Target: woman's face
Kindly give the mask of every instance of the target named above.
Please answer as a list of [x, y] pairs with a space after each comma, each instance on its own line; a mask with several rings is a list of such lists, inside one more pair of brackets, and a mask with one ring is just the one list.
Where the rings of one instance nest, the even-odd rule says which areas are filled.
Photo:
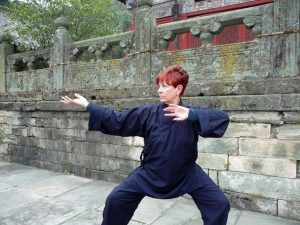
[[176, 88], [171, 85], [167, 84], [165, 82], [163, 83], [159, 83], [158, 86], [158, 92], [159, 98], [161, 103], [170, 104], [178, 104], [180, 101], [180, 93], [182, 89], [182, 85], [178, 85]]

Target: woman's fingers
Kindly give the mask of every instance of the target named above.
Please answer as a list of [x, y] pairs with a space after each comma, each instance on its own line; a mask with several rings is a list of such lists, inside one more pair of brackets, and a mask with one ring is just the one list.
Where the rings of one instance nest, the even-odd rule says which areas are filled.
[[88, 103], [87, 99], [80, 95], [76, 93], [75, 94], [75, 98], [73, 99], [69, 98], [71, 97], [66, 96], [62, 96], [60, 102], [64, 103], [65, 104], [71, 105], [75, 105], [85, 108], [87, 107]]
[[72, 101], [72, 99], [67, 96], [65, 96], [66, 99], [70, 101]]
[[164, 116], [174, 117], [175, 115], [175, 113], [168, 113], [164, 114]]
[[84, 96], [82, 96], [77, 93], [74, 94], [76, 98], [82, 98]]
[[178, 106], [176, 105], [170, 104], [169, 106], [162, 110], [169, 112], [175, 112], [176, 109], [178, 109]]
[[188, 115], [188, 113], [189, 109], [185, 107], [177, 105], [171, 104], [169, 106], [164, 109], [165, 110], [163, 111], [168, 112], [163, 115], [170, 117], [176, 117], [172, 120], [178, 121], [181, 121], [187, 119]]
[[62, 102], [66, 104], [70, 103], [69, 102], [69, 100], [64, 96], [62, 96], [60, 102]]
[[66, 104], [76, 104], [76, 102], [72, 99], [67, 96], [62, 96], [60, 102], [62, 102]]

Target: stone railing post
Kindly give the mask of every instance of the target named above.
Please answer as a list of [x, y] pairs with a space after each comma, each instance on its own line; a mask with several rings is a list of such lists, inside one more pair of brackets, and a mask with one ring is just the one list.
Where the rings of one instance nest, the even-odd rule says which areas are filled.
[[68, 30], [69, 23], [65, 17], [61, 16], [55, 20], [55, 22], [58, 27], [56, 31], [55, 30], [54, 40], [54, 44], [50, 52], [50, 65], [53, 69], [54, 89], [59, 90], [63, 89], [64, 82], [65, 64], [65, 46], [66, 44], [71, 42], [71, 36]]
[[136, 66], [136, 85], [146, 85], [151, 83], [151, 73], [152, 69], [151, 60], [151, 53], [157, 49], [157, 32], [156, 21], [155, 16], [151, 8], [153, 4], [152, 0], [138, 0], [137, 2], [138, 6], [138, 10], [136, 16], [135, 44]]
[[289, 76], [295, 76], [299, 75], [300, 51], [299, 47], [300, 45], [300, 36], [299, 32], [300, 26], [299, 22], [300, 20], [300, 0], [290, 0], [286, 1], [280, 0], [274, 0], [274, 22], [272, 40], [274, 48], [273, 60], [274, 62], [274, 72], [278, 75], [286, 77]]
[[0, 93], [5, 93], [7, 89], [6, 88], [6, 79], [7, 63], [6, 58], [9, 54], [13, 54], [14, 50], [13, 45], [9, 44], [8, 39], [9, 41], [9, 37], [5, 34], [0, 34]]

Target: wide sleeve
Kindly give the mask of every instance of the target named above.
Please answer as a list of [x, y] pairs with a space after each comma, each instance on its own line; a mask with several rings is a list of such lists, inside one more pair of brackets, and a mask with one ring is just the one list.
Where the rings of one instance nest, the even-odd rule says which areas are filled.
[[227, 113], [221, 110], [209, 108], [193, 108], [193, 109], [196, 113], [198, 117], [198, 121], [196, 122], [198, 134], [203, 137], [222, 137], [224, 134], [228, 126], [229, 122], [229, 117]]
[[139, 136], [144, 137], [145, 129], [145, 121], [147, 116], [143, 107], [138, 107], [120, 112], [110, 108], [100, 105], [93, 103], [89, 103], [86, 110], [90, 113], [89, 122], [89, 130], [100, 131], [106, 134], [121, 136]]

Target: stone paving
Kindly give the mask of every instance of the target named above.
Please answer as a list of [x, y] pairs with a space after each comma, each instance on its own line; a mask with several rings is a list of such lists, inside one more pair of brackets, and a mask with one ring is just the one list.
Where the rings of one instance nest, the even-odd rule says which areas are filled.
[[[102, 213], [106, 197], [116, 184], [69, 175], [35, 168], [18, 164], [14, 164], [0, 161], [0, 225], [101, 225]], [[200, 218], [200, 214], [192, 201], [182, 197], [169, 200], [159, 200], [146, 197], [144, 198], [129, 224], [132, 225], [199, 225], [203, 224]], [[300, 221], [295, 221], [269, 215], [236, 209], [231, 209], [228, 225], [300, 225]]]

